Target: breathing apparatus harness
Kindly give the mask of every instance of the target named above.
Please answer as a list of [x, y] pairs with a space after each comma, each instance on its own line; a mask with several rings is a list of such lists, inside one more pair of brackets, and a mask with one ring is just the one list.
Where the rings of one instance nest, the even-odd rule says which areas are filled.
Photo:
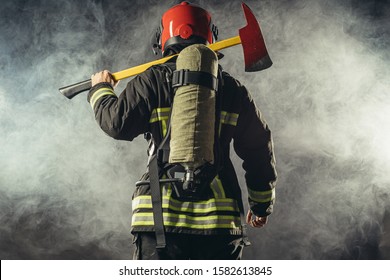
[[[214, 132], [214, 163], [206, 163], [192, 170], [184, 168], [182, 164], [175, 164], [169, 163], [171, 135], [171, 115], [169, 116], [167, 128], [167, 132], [154, 154], [150, 156], [148, 165], [149, 173], [149, 180], [137, 181], [135, 186], [150, 185], [151, 195], [153, 207], [154, 226], [157, 244], [156, 247], [159, 251], [165, 249], [166, 245], [165, 233], [163, 221], [162, 201], [161, 192], [161, 184], [171, 183], [176, 197], [188, 201], [197, 201], [208, 198], [205, 195], [212, 181], [218, 174], [222, 167], [223, 156], [218, 133], [219, 129], [221, 106], [221, 94], [223, 90], [222, 68], [218, 67], [217, 77], [205, 72], [193, 71], [182, 69], [178, 70], [173, 70], [167, 63], [165, 66], [167, 70], [172, 92], [176, 92], [178, 88], [192, 84], [200, 85], [216, 92]], [[242, 241], [245, 246], [251, 245], [248, 239], [243, 205], [241, 191], [237, 190], [236, 196], [240, 212], [242, 235]], [[152, 141], [150, 132], [144, 137]], [[165, 174], [169, 178], [162, 178]]]

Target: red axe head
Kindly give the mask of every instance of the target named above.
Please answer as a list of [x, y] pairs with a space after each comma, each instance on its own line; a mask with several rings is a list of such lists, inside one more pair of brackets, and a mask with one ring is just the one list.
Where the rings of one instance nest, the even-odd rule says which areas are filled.
[[259, 24], [250, 8], [244, 3], [242, 3], [242, 7], [244, 12], [247, 23], [247, 25], [239, 30], [239, 34], [241, 41], [243, 49], [245, 62], [245, 71], [250, 72], [259, 71], [267, 68], [271, 66], [272, 62], [268, 54], [263, 36]]

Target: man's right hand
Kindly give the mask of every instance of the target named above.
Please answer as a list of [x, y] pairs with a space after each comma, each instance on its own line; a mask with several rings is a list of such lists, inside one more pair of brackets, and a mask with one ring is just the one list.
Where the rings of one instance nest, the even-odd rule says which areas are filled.
[[115, 81], [111, 74], [108, 70], [104, 70], [104, 71], [99, 72], [92, 75], [91, 77], [92, 87], [99, 83], [100, 83], [104, 82], [109, 83], [115, 88], [119, 81]]
[[250, 211], [252, 210], [248, 210], [246, 221], [248, 225], [249, 225], [252, 227], [260, 228], [265, 226], [267, 224], [268, 216], [260, 217], [261, 216], [256, 216]]

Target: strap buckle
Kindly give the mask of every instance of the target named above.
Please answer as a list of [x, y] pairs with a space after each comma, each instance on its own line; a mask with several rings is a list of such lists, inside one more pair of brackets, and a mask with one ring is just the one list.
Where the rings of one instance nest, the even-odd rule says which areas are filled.
[[184, 73], [190, 71], [187, 69], [181, 69], [173, 72], [172, 79], [172, 86], [173, 88], [178, 87], [185, 85], [188, 85], [188, 82], [184, 81], [186, 80], [185, 78], [186, 74]]

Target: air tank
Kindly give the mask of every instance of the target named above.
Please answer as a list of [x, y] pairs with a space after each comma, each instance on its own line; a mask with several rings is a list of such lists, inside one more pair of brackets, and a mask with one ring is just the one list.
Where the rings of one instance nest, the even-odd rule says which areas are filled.
[[[206, 162], [210, 163], [214, 163], [214, 145], [215, 123], [216, 91], [207, 87], [196, 84], [189, 84], [178, 87], [175, 93], [172, 107], [171, 122], [171, 129], [170, 152], [169, 163], [180, 164], [188, 171], [185, 177], [192, 177], [191, 172]], [[185, 70], [206, 72], [216, 77], [218, 72], [218, 59], [216, 53], [203, 44], [195, 44], [187, 47], [181, 51], [177, 59], [176, 64], [177, 70]]]

